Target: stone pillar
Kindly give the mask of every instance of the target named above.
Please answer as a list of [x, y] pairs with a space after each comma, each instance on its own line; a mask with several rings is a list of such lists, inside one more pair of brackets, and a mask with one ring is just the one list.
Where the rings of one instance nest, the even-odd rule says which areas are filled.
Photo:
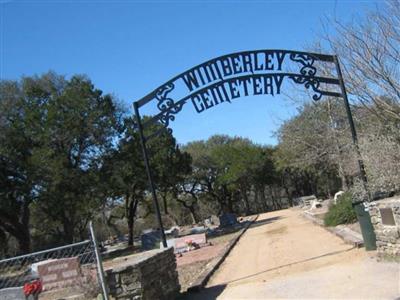
[[176, 266], [176, 260], [172, 247], [167, 249], [153, 250], [121, 258], [115, 259], [111, 267], [106, 269], [107, 280], [111, 296], [116, 299], [147, 300], [172, 300], [179, 294], [180, 288]]
[[400, 256], [400, 197], [395, 197], [371, 202], [369, 206], [369, 212], [371, 216], [371, 221], [374, 227], [377, 243], [378, 254], [381, 255]]

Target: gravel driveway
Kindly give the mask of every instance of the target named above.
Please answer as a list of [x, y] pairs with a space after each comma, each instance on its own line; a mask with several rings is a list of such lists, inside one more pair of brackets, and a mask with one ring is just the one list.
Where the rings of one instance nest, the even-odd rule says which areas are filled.
[[376, 252], [366, 252], [364, 248], [356, 249], [346, 244], [339, 238], [321, 228], [302, 218], [298, 209], [289, 209], [264, 214], [249, 228], [202, 292], [185, 295], [184, 299], [334, 299], [394, 299], [400, 296], [399, 263], [378, 262], [375, 256]]

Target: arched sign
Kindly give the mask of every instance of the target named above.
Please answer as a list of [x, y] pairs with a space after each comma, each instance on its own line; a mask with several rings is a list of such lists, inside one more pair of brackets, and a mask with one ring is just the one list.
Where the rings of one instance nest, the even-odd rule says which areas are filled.
[[[287, 50], [254, 50], [229, 54], [212, 59], [194, 67], [176, 76], [147, 95], [134, 103], [137, 128], [140, 134], [144, 158], [150, 186], [159, 223], [164, 246], [167, 247], [158, 203], [149, 163], [146, 145], [148, 140], [158, 135], [164, 130], [172, 131], [169, 127], [171, 121], [175, 121], [175, 115], [181, 111], [184, 105], [190, 103], [197, 113], [201, 113], [223, 103], [230, 103], [238, 98], [249, 96], [266, 95], [277, 95], [281, 93], [283, 86], [286, 81], [302, 85], [311, 92], [311, 96], [314, 101], [318, 101], [324, 96], [342, 97], [344, 100], [354, 143], [357, 149], [357, 137], [337, 56]], [[146, 105], [156, 107], [157, 113], [150, 119], [142, 124], [139, 109]], [[156, 122], [162, 125], [162, 129], [149, 136], [145, 136], [143, 129]], [[331, 69], [336, 69], [336, 77], [325, 77], [321, 75], [322, 64], [329, 64]], [[359, 160], [361, 177], [366, 181], [365, 173], [362, 161]]]
[[342, 93], [337, 90], [340, 85], [340, 78], [329, 78], [318, 75], [317, 64], [318, 62], [335, 64], [335, 56], [286, 50], [256, 50], [235, 53], [218, 57], [194, 67], [178, 75], [159, 87], [137, 102], [138, 108], [148, 104], [155, 104], [159, 112], [151, 120], [143, 124], [144, 128], [154, 122], [161, 123], [166, 129], [179, 111], [189, 102], [197, 113], [201, 113], [213, 107], [226, 102], [230, 103], [237, 98], [260, 95], [277, 95], [281, 93], [284, 81], [289, 80], [297, 84], [303, 85], [312, 92], [312, 98], [316, 101], [325, 96], [341, 97]]

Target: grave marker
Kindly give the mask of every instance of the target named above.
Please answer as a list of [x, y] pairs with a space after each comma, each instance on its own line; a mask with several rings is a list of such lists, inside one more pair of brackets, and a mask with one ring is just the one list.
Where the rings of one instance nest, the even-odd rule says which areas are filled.
[[53, 260], [43, 264], [37, 266], [38, 273], [42, 281], [43, 286], [43, 290], [48, 290], [56, 288], [60, 288], [68, 286], [74, 286], [81, 281], [80, 264], [77, 257], [71, 257], [73, 258], [68, 258]]

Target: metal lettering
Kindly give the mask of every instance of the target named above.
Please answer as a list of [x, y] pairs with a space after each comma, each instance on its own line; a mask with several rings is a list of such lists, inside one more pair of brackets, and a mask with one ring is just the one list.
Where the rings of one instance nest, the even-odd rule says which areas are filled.
[[191, 99], [191, 100], [193, 104], [193, 105], [198, 113], [200, 113], [205, 110], [205, 108], [202, 102], [199, 101], [201, 100], [199, 95], [194, 95]]
[[190, 71], [184, 74], [183, 74], [182, 78], [186, 85], [189, 90], [192, 91], [195, 89], [199, 88], [199, 84], [197, 78], [193, 72]]
[[240, 62], [240, 58], [239, 56], [235, 56], [231, 58], [233, 69], [234, 74], [238, 74], [243, 72], [243, 70], [241, 68], [240, 64], [241, 60]]
[[220, 60], [222, 68], [222, 70], [225, 78], [226, 77], [232, 75], [232, 70], [229, 59], [223, 59], [221, 60]]

